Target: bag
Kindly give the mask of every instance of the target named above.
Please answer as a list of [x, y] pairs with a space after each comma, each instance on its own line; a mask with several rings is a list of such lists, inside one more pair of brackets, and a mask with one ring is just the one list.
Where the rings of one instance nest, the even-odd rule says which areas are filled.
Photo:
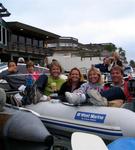
[[91, 89], [92, 90], [88, 90], [87, 93], [88, 99], [86, 100], [96, 106], [107, 106], [108, 105], [107, 100], [106, 98], [101, 96], [101, 95], [97, 90]]

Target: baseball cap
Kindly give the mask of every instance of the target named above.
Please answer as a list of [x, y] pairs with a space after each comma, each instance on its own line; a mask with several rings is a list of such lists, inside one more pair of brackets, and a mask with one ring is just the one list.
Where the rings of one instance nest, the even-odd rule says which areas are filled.
[[23, 57], [19, 57], [18, 60], [19, 63], [24, 63], [25, 61]]

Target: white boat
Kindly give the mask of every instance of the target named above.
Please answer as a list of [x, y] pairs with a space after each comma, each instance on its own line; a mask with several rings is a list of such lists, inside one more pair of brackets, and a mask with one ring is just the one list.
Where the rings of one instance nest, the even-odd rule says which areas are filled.
[[123, 108], [106, 107], [96, 106], [77, 106], [67, 105], [62, 103], [58, 100], [50, 100], [52, 101], [45, 102], [41, 102], [35, 105], [34, 104], [25, 106], [27, 109], [36, 112], [42, 121], [49, 130], [52, 133], [67, 136], [72, 135], [70, 134], [77, 131], [94, 134], [101, 137], [102, 138], [108, 140], [114, 140], [121, 137], [135, 137], [135, 132], [134, 128], [135, 120], [135, 114], [133, 111]]
[[[25, 109], [25, 110], [29, 111], [31, 110], [36, 113], [36, 114], [42, 121], [49, 130], [52, 133], [66, 136], [70, 136], [73, 132], [80, 131], [82, 132], [94, 134], [99, 136], [104, 139], [110, 140], [114, 140], [120, 137], [135, 137], [135, 132], [134, 128], [135, 120], [135, 114], [133, 111], [123, 108], [106, 107], [96, 106], [91, 106], [87, 105], [83, 106], [75, 106], [59, 102], [61, 101], [59, 100], [50, 100], [52, 101], [45, 102], [41, 102], [37, 104], [33, 104], [25, 106]], [[23, 108], [18, 108], [18, 109], [22, 110]]]

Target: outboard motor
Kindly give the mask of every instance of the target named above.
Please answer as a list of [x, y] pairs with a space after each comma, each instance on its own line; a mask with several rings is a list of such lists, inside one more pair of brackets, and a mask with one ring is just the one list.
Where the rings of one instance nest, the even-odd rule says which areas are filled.
[[30, 112], [27, 112], [21, 111], [16, 113], [11, 117], [9, 118], [4, 127], [3, 133], [4, 137], [5, 137], [18, 140], [33, 142], [40, 142], [45, 143], [46, 146], [52, 146], [53, 142], [53, 137], [48, 131], [45, 127], [44, 125], [39, 118]]

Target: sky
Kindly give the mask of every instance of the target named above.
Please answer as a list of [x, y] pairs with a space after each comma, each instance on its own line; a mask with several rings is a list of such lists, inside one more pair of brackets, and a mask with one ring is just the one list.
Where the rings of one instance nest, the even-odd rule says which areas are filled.
[[91, 43], [112, 43], [126, 51], [126, 56], [128, 61], [133, 60], [135, 61], [135, 0], [1, 0], [1, 2], [4, 6], [11, 14], [9, 17], [2, 18], [6, 21], [16, 21], [24, 23], [62, 36], [66, 36], [73, 37], [78, 39], [80, 43], [86, 44]]

